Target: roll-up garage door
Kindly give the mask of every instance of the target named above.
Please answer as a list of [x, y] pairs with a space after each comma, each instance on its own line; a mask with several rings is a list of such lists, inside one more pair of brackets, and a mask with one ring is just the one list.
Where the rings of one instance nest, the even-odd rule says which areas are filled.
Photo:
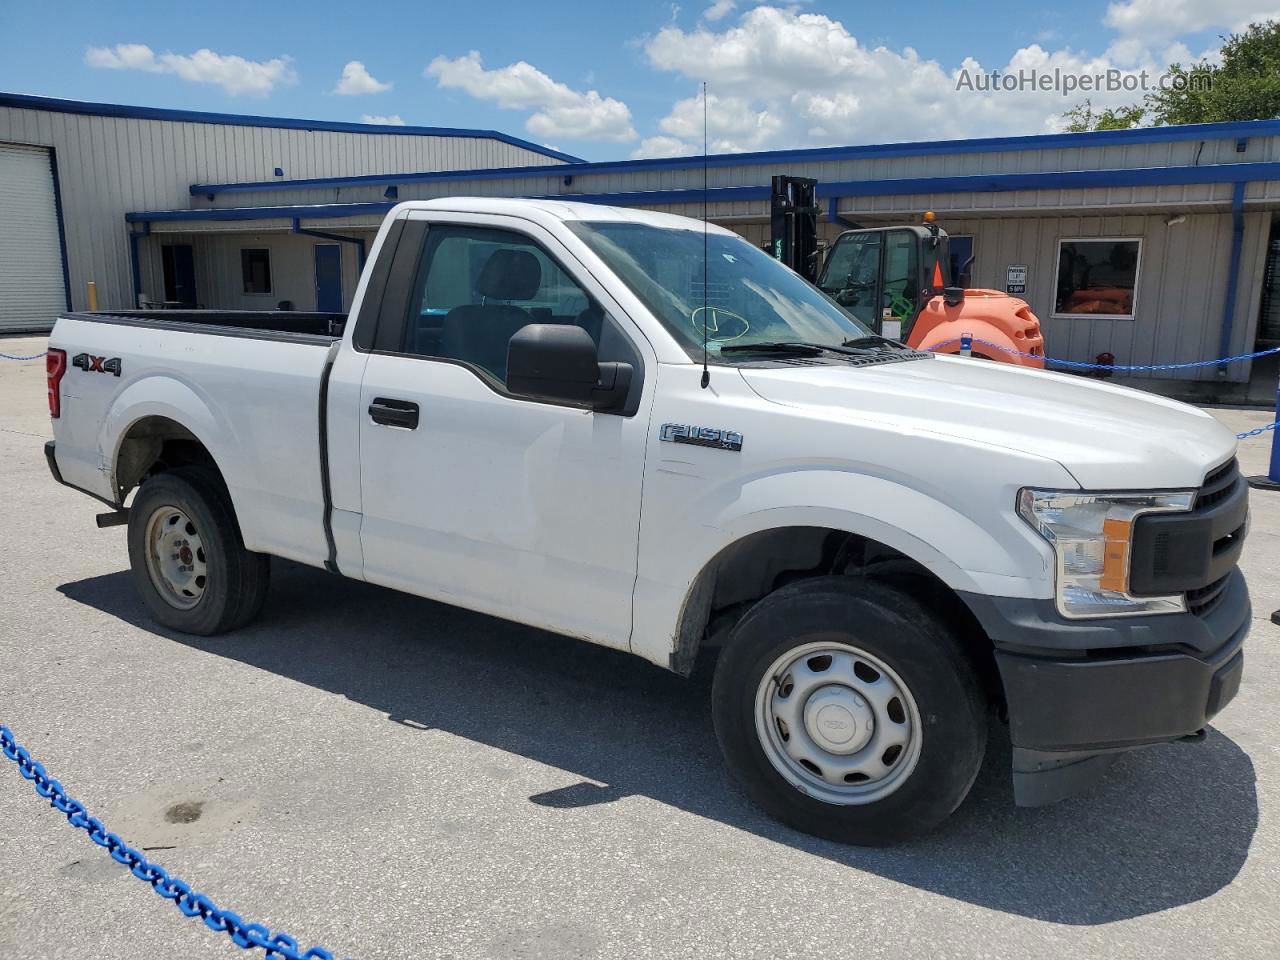
[[0, 332], [50, 329], [58, 313], [66, 310], [66, 297], [53, 177], [49, 151], [44, 148], [0, 143]]

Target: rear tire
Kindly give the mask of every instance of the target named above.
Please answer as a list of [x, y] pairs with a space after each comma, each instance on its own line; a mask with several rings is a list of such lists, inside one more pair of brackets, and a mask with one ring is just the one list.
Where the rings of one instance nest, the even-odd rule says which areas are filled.
[[876, 847], [927, 832], [949, 816], [965, 798], [981, 767], [987, 736], [986, 705], [976, 673], [954, 633], [909, 595], [885, 585], [856, 577], [832, 576], [802, 581], [781, 589], [759, 601], [734, 628], [717, 665], [712, 695], [715, 730], [728, 765], [749, 796], [772, 816], [804, 832], [835, 841]]
[[259, 615], [267, 595], [270, 570], [269, 556], [246, 550], [227, 489], [216, 472], [206, 467], [186, 467], [155, 475], [142, 484], [130, 508], [128, 536], [130, 560], [135, 584], [152, 617], [162, 625], [186, 633], [208, 637], [247, 625]]

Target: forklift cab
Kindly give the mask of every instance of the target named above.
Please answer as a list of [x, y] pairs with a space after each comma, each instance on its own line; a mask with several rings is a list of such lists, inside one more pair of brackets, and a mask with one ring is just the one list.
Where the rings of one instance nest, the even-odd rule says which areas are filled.
[[881, 335], [896, 340], [906, 340], [916, 319], [929, 300], [951, 286], [951, 269], [947, 234], [929, 219], [927, 226], [902, 226], [851, 230], [840, 235], [831, 248], [817, 282], [819, 287], [862, 323]]

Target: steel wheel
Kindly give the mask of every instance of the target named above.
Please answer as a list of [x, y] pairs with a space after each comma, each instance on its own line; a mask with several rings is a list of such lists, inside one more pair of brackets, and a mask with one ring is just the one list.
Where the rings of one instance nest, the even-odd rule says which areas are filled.
[[167, 505], [156, 508], [148, 519], [144, 534], [146, 568], [152, 582], [165, 601], [176, 609], [187, 610], [194, 608], [203, 597], [207, 581], [207, 569], [205, 551], [198, 529], [186, 512], [176, 507]]
[[813, 642], [787, 651], [763, 674], [755, 698], [756, 731], [768, 761], [793, 786], [819, 800], [836, 805], [867, 805], [890, 795], [906, 782], [919, 760], [922, 738], [919, 711], [910, 691], [897, 674], [879, 658], [853, 646], [837, 642]]

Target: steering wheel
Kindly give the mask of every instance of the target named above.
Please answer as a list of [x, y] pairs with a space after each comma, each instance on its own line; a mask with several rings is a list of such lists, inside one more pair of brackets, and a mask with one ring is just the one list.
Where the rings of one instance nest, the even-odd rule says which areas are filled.
[[[749, 322], [742, 316], [719, 307], [709, 306], [699, 307], [693, 311], [690, 318], [691, 324], [701, 337], [703, 330], [703, 325], [699, 315], [706, 311], [707, 315], [706, 331], [708, 340], [714, 342], [727, 342], [738, 339], [747, 334], [750, 329]], [[727, 329], [722, 329], [722, 323]]]

